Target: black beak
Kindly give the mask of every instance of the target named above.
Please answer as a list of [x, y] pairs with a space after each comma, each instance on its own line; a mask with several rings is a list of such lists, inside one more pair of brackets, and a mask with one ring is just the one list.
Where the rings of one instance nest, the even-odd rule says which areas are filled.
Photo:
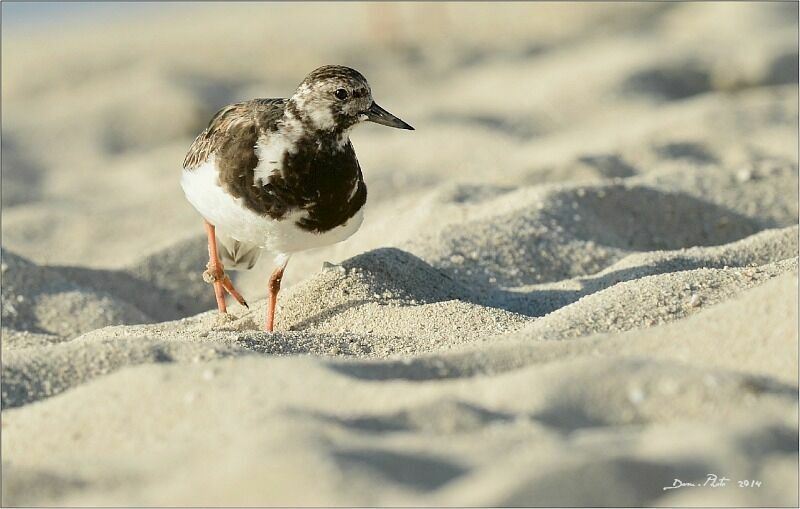
[[365, 113], [368, 120], [380, 124], [387, 126], [401, 129], [414, 130], [414, 128], [402, 120], [387, 111], [374, 102], [373, 102], [369, 109]]

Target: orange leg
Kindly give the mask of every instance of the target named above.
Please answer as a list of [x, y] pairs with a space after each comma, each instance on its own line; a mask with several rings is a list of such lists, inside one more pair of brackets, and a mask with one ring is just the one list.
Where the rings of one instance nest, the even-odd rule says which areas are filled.
[[209, 261], [206, 270], [203, 275], [205, 281], [213, 284], [219, 312], [223, 314], [227, 313], [225, 298], [226, 291], [238, 301], [242, 306], [249, 307], [244, 299], [238, 291], [234, 288], [231, 280], [225, 273], [222, 263], [218, 256], [215, 232], [215, 227], [205, 220], [205, 227], [208, 238]]
[[279, 265], [273, 272], [269, 280], [269, 291], [265, 329], [267, 331], [272, 332], [274, 327], [274, 320], [275, 310], [277, 302], [277, 298], [280, 287], [283, 274], [289, 259], [288, 257], [282, 258], [284, 259], [279, 260]]

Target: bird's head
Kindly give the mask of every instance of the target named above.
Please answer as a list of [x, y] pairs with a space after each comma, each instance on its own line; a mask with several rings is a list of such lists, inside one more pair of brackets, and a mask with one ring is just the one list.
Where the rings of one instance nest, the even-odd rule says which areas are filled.
[[287, 107], [288, 111], [300, 120], [306, 127], [316, 131], [343, 132], [363, 121], [370, 121], [391, 127], [413, 130], [411, 126], [385, 110], [374, 102], [369, 84], [359, 72], [349, 67], [330, 65], [319, 68], [311, 72], [298, 87], [292, 96]]

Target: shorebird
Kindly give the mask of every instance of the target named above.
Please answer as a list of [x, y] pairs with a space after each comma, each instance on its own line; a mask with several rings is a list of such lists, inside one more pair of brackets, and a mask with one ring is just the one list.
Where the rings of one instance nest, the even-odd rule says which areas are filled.
[[362, 222], [367, 193], [362, 173], [349, 137], [351, 130], [365, 120], [391, 127], [413, 130], [410, 126], [375, 103], [368, 81], [356, 70], [343, 66], [327, 65], [312, 71], [288, 99], [255, 99], [226, 106], [214, 115], [206, 128], [194, 140], [184, 160], [181, 184], [187, 199], [203, 218], [208, 239], [209, 262], [203, 276], [205, 281], [213, 285], [219, 312], [226, 315], [225, 292], [247, 308], [246, 302], [223, 269], [251, 269], [264, 250], [274, 254], [275, 267], [269, 279], [265, 330], [273, 331], [276, 303], [284, 271], [292, 254], [342, 241], [357, 231]]

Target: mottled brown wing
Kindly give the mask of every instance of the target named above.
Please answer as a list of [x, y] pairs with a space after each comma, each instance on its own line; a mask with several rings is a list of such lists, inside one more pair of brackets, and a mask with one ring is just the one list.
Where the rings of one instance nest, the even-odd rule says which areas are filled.
[[198, 135], [192, 144], [183, 162], [183, 169], [193, 169], [199, 166], [224, 146], [233, 128], [240, 128], [255, 127], [259, 129], [270, 127], [264, 123], [276, 122], [282, 116], [285, 99], [256, 99], [249, 101], [237, 103], [227, 106], [219, 111], [213, 116], [205, 130]]

